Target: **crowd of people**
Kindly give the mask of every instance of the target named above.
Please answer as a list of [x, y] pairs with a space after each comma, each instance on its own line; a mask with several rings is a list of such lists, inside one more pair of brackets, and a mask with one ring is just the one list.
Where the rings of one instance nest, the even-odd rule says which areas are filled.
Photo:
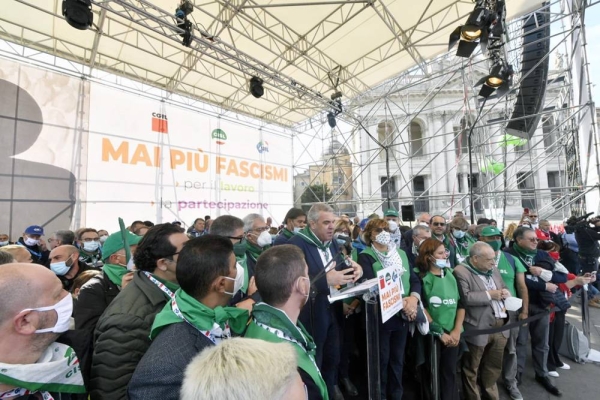
[[[317, 203], [306, 212], [292, 207], [279, 228], [259, 214], [197, 218], [186, 231], [181, 222], [154, 224], [149, 221], [133, 221], [128, 228], [111, 233], [103, 229], [58, 230], [47, 235], [42, 226], [28, 226], [13, 244], [7, 234], [0, 234], [0, 392], [0, 399], [274, 399], [340, 399], [357, 396], [366, 378], [365, 316], [362, 297], [330, 303], [329, 296], [377, 275], [384, 268], [399, 270], [402, 292], [402, 311], [378, 325], [380, 382], [383, 399], [402, 399], [407, 383], [417, 383], [416, 398], [431, 399], [430, 381], [439, 380], [439, 399], [499, 399], [499, 381], [513, 400], [523, 399], [519, 387], [523, 379], [530, 336], [534, 379], [553, 396], [562, 394], [550, 377], [559, 378], [559, 370], [571, 368], [558, 357], [570, 296], [580, 286], [589, 285], [590, 307], [600, 307], [596, 278], [600, 253], [600, 220], [569, 219], [564, 232], [552, 232], [549, 221], [539, 220], [534, 210], [527, 210], [520, 221], [501, 232], [494, 220], [480, 219], [472, 226], [460, 212], [452, 216], [420, 214], [414, 227], [405, 226], [394, 208], [363, 219], [336, 214], [329, 205]], [[430, 332], [424, 334], [414, 327], [428, 323]], [[434, 345], [438, 349], [436, 358], [429, 357]]]

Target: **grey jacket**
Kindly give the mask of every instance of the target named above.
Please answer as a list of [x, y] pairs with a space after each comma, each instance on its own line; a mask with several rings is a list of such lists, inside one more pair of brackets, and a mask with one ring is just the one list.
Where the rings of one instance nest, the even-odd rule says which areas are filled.
[[90, 387], [90, 395], [92, 400], [118, 400], [127, 398], [127, 386], [137, 365], [150, 346], [151, 342], [149, 338], [150, 330], [156, 314], [163, 309], [167, 301], [167, 296], [144, 275], [142, 271], [137, 271], [131, 283], [125, 287], [108, 307], [99, 320], [94, 335], [95, 340], [94, 353], [92, 360]]
[[[496, 319], [491, 301], [488, 296], [486, 287], [481, 278], [473, 273], [466, 267], [462, 263], [454, 269], [454, 274], [457, 281], [460, 295], [460, 307], [465, 308], [465, 319], [463, 325], [465, 332], [474, 330], [487, 329], [492, 327], [496, 324]], [[488, 335], [466, 336], [465, 341], [476, 346], [485, 346], [488, 342]], [[498, 290], [507, 288], [498, 270], [494, 268], [492, 277]], [[510, 331], [502, 331], [503, 335], [508, 338]]]

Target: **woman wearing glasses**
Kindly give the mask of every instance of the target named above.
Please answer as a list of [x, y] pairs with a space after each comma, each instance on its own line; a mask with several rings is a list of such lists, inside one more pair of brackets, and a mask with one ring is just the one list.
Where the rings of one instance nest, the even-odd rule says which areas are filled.
[[365, 279], [375, 278], [378, 271], [388, 268], [399, 269], [403, 292], [403, 307], [401, 313], [394, 316], [384, 323], [379, 323], [380, 366], [382, 394], [382, 399], [401, 399], [403, 392], [402, 379], [404, 359], [404, 353], [408, 332], [409, 322], [416, 319], [420, 299], [421, 283], [409, 263], [405, 252], [391, 245], [391, 237], [388, 224], [385, 220], [377, 218], [369, 221], [366, 226], [363, 234], [367, 247], [358, 255], [358, 262], [363, 269]]
[[449, 271], [448, 254], [443, 243], [436, 239], [431, 238], [424, 241], [419, 248], [419, 254], [416, 259], [416, 263], [422, 283], [423, 302], [426, 308], [427, 317], [430, 323], [430, 332], [439, 339], [442, 345], [438, 361], [441, 400], [453, 400], [459, 397], [456, 385], [456, 369], [459, 350], [459, 345], [465, 313], [464, 309], [459, 307], [459, 292], [457, 282], [451, 270]]

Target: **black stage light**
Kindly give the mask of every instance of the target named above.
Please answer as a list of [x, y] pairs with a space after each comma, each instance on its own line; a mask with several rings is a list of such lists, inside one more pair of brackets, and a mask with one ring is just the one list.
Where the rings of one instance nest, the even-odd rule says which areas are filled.
[[484, 2], [479, 0], [474, 9], [469, 16], [465, 24], [456, 28], [450, 35], [449, 42], [449, 51], [458, 43], [457, 56], [469, 58], [480, 43], [485, 48], [490, 34], [489, 30], [490, 26], [497, 18], [497, 14], [489, 11], [485, 6]]
[[253, 77], [250, 79], [249, 88], [250, 92], [255, 98], [259, 98], [263, 96], [264, 92], [263, 84], [263, 80], [258, 77]]
[[336, 120], [335, 115], [331, 112], [330, 111], [327, 115], [328, 123], [329, 125], [332, 129], [336, 127]]
[[91, 4], [91, 0], [63, 0], [62, 5], [62, 13], [69, 25], [80, 30], [85, 30], [92, 26], [93, 16]]
[[499, 63], [494, 65], [490, 71], [490, 74], [484, 77], [476, 83], [476, 86], [483, 85], [479, 93], [479, 96], [487, 98], [496, 91], [498, 98], [510, 90], [512, 83], [512, 77], [514, 73], [513, 69], [511, 65], [506, 65], [503, 63]]

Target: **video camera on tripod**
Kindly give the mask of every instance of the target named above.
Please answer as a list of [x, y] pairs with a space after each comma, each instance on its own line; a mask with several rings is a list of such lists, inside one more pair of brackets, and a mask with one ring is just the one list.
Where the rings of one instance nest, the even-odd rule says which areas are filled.
[[588, 218], [595, 213], [592, 212], [579, 217], [571, 216], [566, 222], [565, 229], [566, 233], [570, 234], [575, 232], [578, 228], [582, 228], [589, 227], [590, 224], [594, 224], [600, 221], [600, 216], [596, 216], [592, 218]]

